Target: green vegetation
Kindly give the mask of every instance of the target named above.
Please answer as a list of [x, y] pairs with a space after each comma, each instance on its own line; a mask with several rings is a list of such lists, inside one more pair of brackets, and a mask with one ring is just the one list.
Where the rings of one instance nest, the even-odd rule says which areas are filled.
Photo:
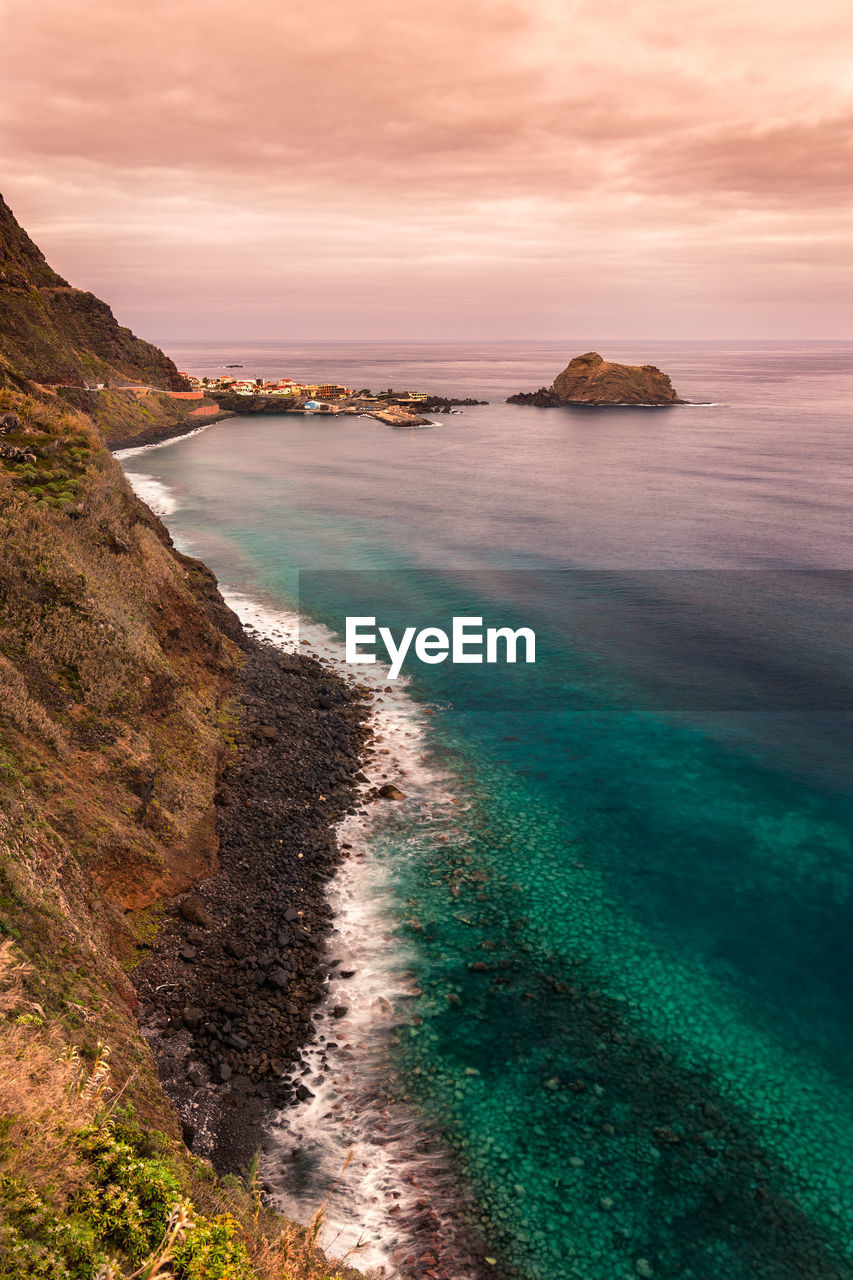
[[241, 655], [220, 627], [213, 580], [203, 566], [176, 553], [160, 523], [133, 495], [90, 420], [63, 402], [0, 389], [0, 412], [15, 412], [22, 426], [0, 438], [0, 443], [31, 457], [0, 457], [0, 940], [0, 1280], [140, 1280], [169, 1275], [181, 1280], [327, 1280], [356, 1274], [330, 1265], [316, 1246], [319, 1218], [309, 1229], [287, 1222], [263, 1207], [256, 1180], [218, 1179], [210, 1165], [189, 1155], [133, 1016], [134, 994], [127, 976], [142, 944], [159, 926], [162, 898], [185, 888], [211, 865], [215, 852], [212, 803], [219, 761], [234, 748], [232, 684]]
[[172, 1137], [143, 1123], [113, 1085], [109, 1051], [99, 1043], [87, 1058], [75, 1047], [62, 1046], [65, 1029], [59, 1019], [47, 1019], [27, 995], [32, 972], [7, 940], [0, 951], [0, 1280], [119, 1280], [170, 1275], [182, 1280], [346, 1280], [357, 1275], [347, 1267], [332, 1268], [315, 1244], [321, 1215], [306, 1229], [286, 1221], [263, 1207], [255, 1165], [245, 1183], [233, 1178], [219, 1181], [207, 1163], [190, 1157]]
[[0, 392], [0, 413], [11, 403], [22, 425], [20, 430], [7, 431], [0, 442], [0, 465], [21, 492], [36, 501], [41, 501], [57, 509], [69, 508], [78, 503], [84, 492], [87, 471], [94, 455], [103, 448], [87, 420], [63, 407], [46, 404], [29, 397]]

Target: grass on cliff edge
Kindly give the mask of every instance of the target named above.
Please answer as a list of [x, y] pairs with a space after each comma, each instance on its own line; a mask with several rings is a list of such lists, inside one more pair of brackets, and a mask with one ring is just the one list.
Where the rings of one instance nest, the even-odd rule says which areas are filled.
[[140, 1124], [111, 1073], [109, 1050], [99, 1044], [88, 1059], [64, 1040], [63, 1028], [27, 996], [28, 969], [8, 940], [0, 945], [0, 1280], [118, 1280], [171, 1275], [179, 1280], [350, 1280], [358, 1274], [344, 1265], [331, 1263], [315, 1245], [322, 1214], [304, 1229], [265, 1209], [254, 1178], [217, 1180], [208, 1163], [192, 1158], [164, 1134]]

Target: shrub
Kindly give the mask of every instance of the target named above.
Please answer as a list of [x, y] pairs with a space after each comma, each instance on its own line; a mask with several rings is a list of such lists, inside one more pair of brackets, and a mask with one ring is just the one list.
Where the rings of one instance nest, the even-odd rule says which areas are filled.
[[181, 1187], [175, 1175], [158, 1159], [137, 1156], [130, 1144], [118, 1139], [109, 1120], [82, 1130], [78, 1140], [79, 1148], [92, 1164], [93, 1176], [81, 1199], [99, 1241], [120, 1250], [137, 1266], [153, 1251], [162, 1238], [172, 1210], [182, 1197]]
[[256, 1280], [257, 1274], [251, 1263], [245, 1247], [240, 1238], [241, 1232], [239, 1224], [229, 1215], [221, 1215], [211, 1220], [199, 1219], [180, 1245], [175, 1248], [174, 1260], [182, 1280]]

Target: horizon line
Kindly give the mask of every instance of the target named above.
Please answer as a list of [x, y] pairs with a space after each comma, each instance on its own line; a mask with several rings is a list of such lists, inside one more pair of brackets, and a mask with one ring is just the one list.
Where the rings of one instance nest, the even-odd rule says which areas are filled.
[[[146, 340], [155, 342], [159, 345], [171, 342], [191, 342], [200, 345], [235, 344], [273, 345], [307, 343], [346, 343], [350, 345], [456, 345], [465, 343], [487, 345], [534, 345], [548, 343], [562, 343], [580, 345], [591, 340], [559, 337], [525, 338], [406, 338], [398, 336], [383, 338], [313, 337], [263, 337], [239, 336], [207, 338], [188, 336], [159, 337]], [[853, 344], [853, 337], [802, 337], [791, 338], [754, 337], [748, 338], [706, 337], [684, 338], [641, 338], [637, 337], [601, 338], [592, 340], [602, 345], [624, 343], [660, 343], [686, 345], [697, 343], [727, 343], [731, 345], [747, 345], [759, 343], [785, 345], [806, 343], [835, 344]]]

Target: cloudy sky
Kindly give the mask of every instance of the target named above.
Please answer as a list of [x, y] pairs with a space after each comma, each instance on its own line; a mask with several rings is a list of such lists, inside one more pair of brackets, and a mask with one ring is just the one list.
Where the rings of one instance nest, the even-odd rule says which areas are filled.
[[853, 19], [848, 0], [429, 0], [102, 0], [0, 0], [4, 71], [0, 99], [0, 191], [58, 271], [109, 300], [122, 322], [159, 341], [198, 338], [503, 338], [852, 337]]

